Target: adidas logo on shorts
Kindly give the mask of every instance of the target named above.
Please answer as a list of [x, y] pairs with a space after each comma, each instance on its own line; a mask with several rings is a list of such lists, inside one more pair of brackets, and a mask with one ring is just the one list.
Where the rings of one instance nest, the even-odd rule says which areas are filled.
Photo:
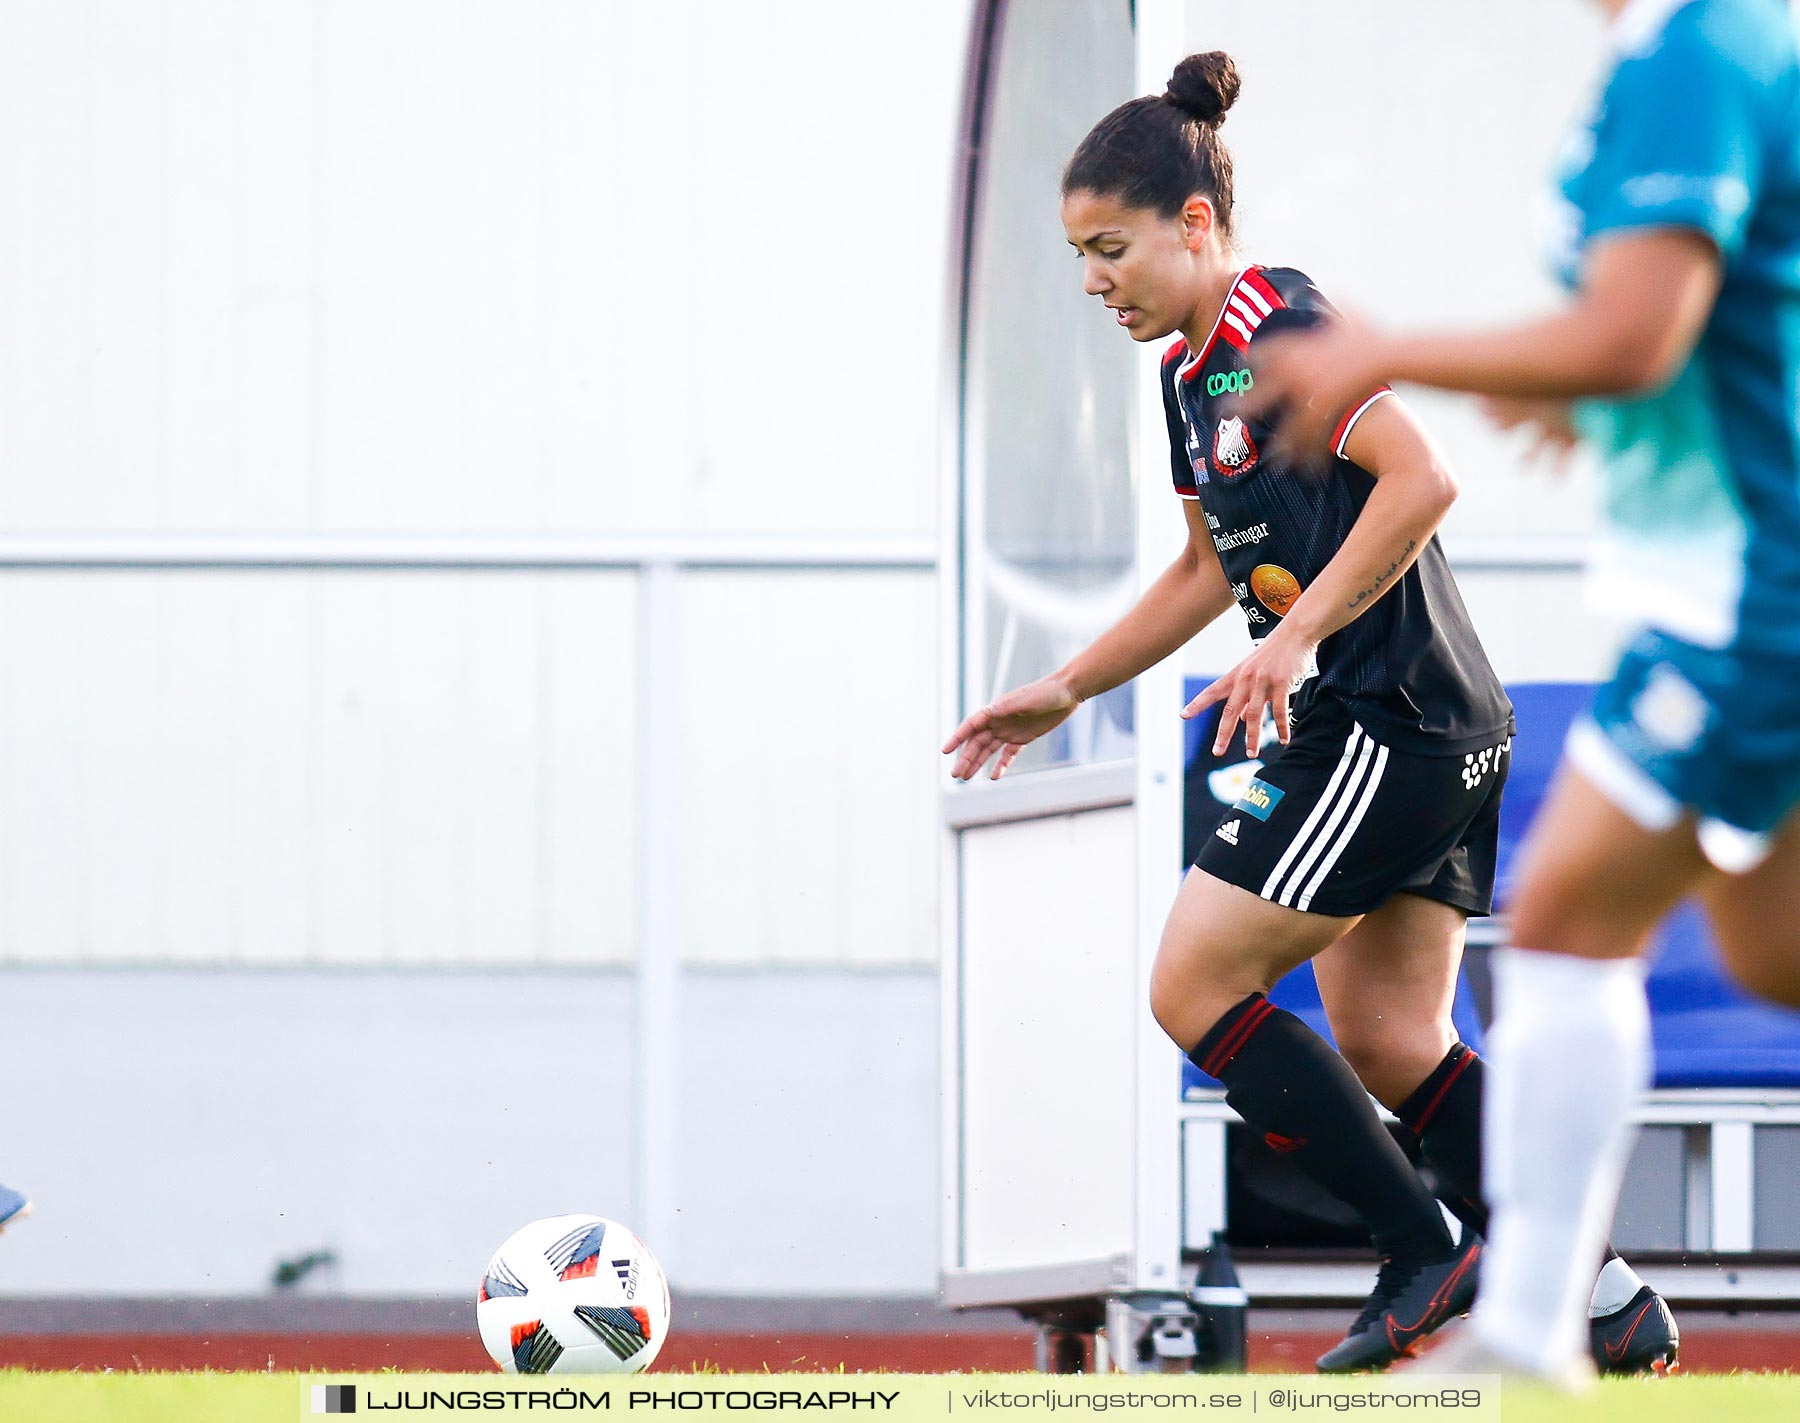
[[1238, 835], [1241, 821], [1238, 817], [1219, 825], [1215, 832], [1216, 835], [1227, 843], [1234, 846], [1238, 845]]

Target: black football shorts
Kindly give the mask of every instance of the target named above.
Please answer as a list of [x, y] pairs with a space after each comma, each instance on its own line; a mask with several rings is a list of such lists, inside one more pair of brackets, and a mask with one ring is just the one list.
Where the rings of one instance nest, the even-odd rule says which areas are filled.
[[1195, 860], [1196, 867], [1269, 900], [1298, 910], [1333, 916], [1370, 913], [1398, 892], [1414, 893], [1480, 916], [1491, 912], [1502, 792], [1510, 764], [1511, 736], [1501, 735], [1490, 745], [1457, 754], [1419, 755], [1381, 744], [1348, 716], [1319, 715], [1320, 705], [1221, 815]]

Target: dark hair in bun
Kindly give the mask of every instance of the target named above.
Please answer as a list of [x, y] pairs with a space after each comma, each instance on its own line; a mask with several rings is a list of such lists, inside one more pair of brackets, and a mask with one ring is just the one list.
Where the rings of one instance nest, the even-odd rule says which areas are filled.
[[1153, 209], [1163, 217], [1174, 217], [1193, 193], [1200, 192], [1213, 201], [1222, 235], [1231, 236], [1233, 185], [1231, 159], [1217, 132], [1240, 91], [1240, 79], [1230, 55], [1215, 51], [1190, 55], [1178, 64], [1163, 95], [1138, 98], [1118, 107], [1097, 123], [1078, 147], [1063, 174], [1062, 192], [1090, 191], [1119, 199], [1128, 206]]
[[1239, 95], [1241, 84], [1234, 61], [1223, 51], [1192, 54], [1180, 62], [1171, 77], [1163, 99], [1204, 124], [1219, 125]]

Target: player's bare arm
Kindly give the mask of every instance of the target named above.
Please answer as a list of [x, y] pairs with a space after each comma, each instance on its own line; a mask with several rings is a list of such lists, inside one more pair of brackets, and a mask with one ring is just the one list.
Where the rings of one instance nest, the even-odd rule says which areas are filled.
[[1285, 407], [1280, 445], [1293, 451], [1322, 449], [1337, 412], [1372, 386], [1389, 379], [1519, 401], [1638, 394], [1660, 389], [1680, 370], [1697, 342], [1717, 296], [1722, 270], [1719, 251], [1704, 235], [1691, 229], [1660, 228], [1622, 233], [1597, 241], [1584, 269], [1581, 286], [1568, 306], [1550, 315], [1492, 331], [1435, 335], [1386, 333], [1360, 317], [1348, 316], [1316, 332], [1272, 334], [1255, 352], [1256, 385], [1247, 402], [1257, 411]]
[[1209, 685], [1182, 713], [1189, 718], [1217, 702], [1225, 703], [1215, 739], [1215, 754], [1222, 754], [1238, 723], [1246, 725], [1246, 754], [1258, 755], [1264, 706], [1272, 707], [1279, 740], [1285, 745], [1290, 737], [1289, 697], [1320, 642], [1369, 610], [1412, 566], [1458, 495], [1454, 478], [1423, 426], [1396, 397], [1378, 400], [1353, 427], [1343, 453], [1377, 478], [1376, 486], [1341, 547], [1276, 627], [1232, 671]]
[[1120, 621], [1058, 671], [1009, 693], [967, 717], [942, 747], [944, 754], [961, 751], [951, 773], [958, 779], [970, 780], [993, 758], [992, 779], [998, 779], [1023, 747], [1058, 726], [1084, 701], [1123, 684], [1173, 653], [1234, 603], [1198, 502], [1182, 501], [1190, 536], [1181, 553]]

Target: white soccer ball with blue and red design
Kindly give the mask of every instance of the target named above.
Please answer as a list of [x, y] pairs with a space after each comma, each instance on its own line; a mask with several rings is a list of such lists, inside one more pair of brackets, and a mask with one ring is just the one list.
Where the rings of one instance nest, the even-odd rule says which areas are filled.
[[510, 1373], [637, 1373], [651, 1366], [667, 1337], [671, 1303], [665, 1277], [655, 1258], [633, 1232], [618, 1223], [594, 1215], [565, 1215], [534, 1221], [502, 1243], [489, 1264], [478, 1295], [477, 1320], [483, 1344], [500, 1369]]

